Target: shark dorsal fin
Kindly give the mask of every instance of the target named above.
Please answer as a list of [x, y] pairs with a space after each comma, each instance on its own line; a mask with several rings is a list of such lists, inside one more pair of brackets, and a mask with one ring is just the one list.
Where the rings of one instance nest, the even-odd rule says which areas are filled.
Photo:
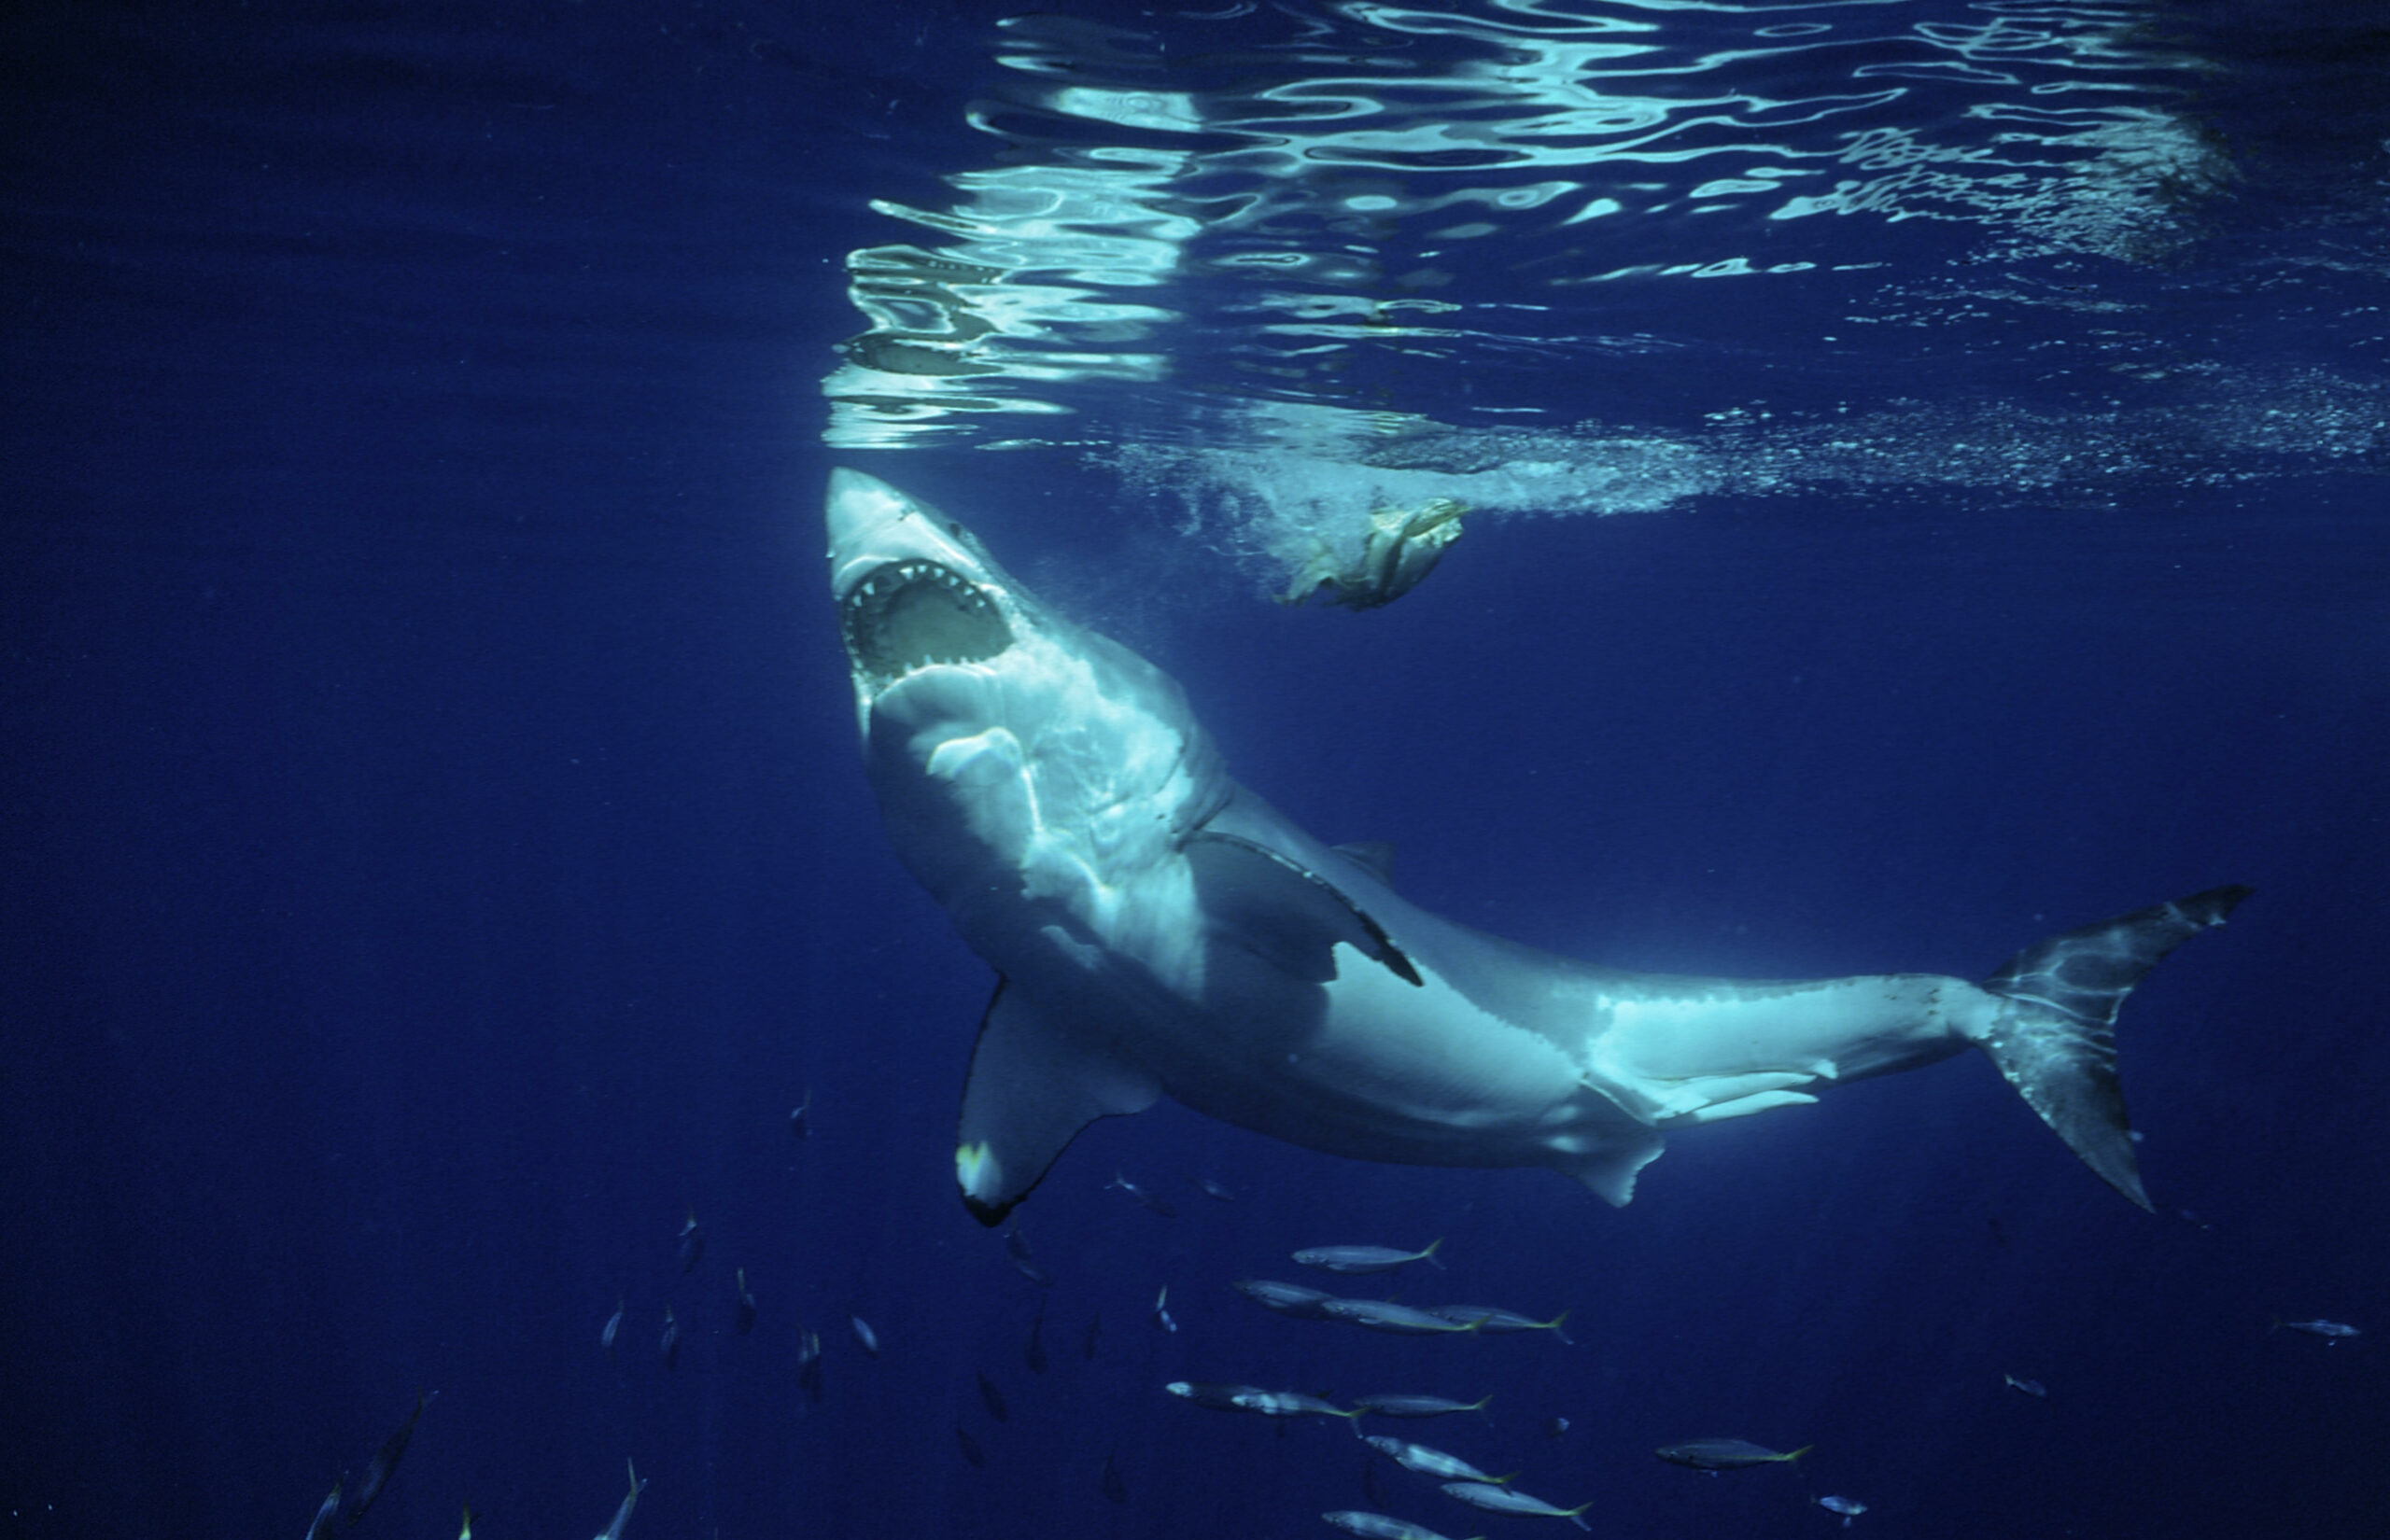
[[1333, 850], [1365, 870], [1389, 888], [1393, 887], [1392, 871], [1395, 854], [1394, 847], [1390, 843], [1379, 841], [1361, 841], [1342, 844], [1332, 847]]

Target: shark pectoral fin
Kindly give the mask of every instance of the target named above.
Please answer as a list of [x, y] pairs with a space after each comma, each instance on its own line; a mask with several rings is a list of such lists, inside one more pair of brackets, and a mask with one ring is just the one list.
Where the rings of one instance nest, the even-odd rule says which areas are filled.
[[2156, 963], [2189, 936], [2221, 924], [2252, 889], [2230, 885], [2067, 932], [2020, 953], [1984, 984], [2003, 1004], [1997, 1019], [1979, 1043], [2028, 1103], [2091, 1169], [2143, 1210], [2152, 1210], [2138, 1171], [2116, 1068], [2113, 1025], [2127, 995]]
[[1143, 1111], [1161, 1095], [1157, 1078], [1000, 981], [981, 1024], [965, 1087], [956, 1150], [957, 1177], [965, 1205], [983, 1225], [993, 1226], [1033, 1189], [1079, 1130], [1097, 1118]]
[[1242, 835], [1207, 829], [1193, 835], [1185, 849], [1205, 913], [1216, 932], [1230, 938], [1296, 978], [1324, 984], [1337, 975], [1332, 951], [1337, 943], [1348, 945], [1413, 986], [1424, 985], [1418, 971], [1375, 919], [1324, 876], [1269, 847]]
[[1612, 1134], [1593, 1147], [1581, 1150], [1555, 1149], [1545, 1157], [1544, 1164], [1577, 1182], [1615, 1207], [1624, 1207], [1631, 1200], [1639, 1170], [1666, 1151], [1666, 1139], [1655, 1129], [1643, 1128], [1631, 1133]]

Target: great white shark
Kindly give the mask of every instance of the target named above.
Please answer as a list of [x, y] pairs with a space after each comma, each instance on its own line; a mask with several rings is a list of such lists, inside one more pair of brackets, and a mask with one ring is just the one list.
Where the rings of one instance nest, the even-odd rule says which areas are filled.
[[1674, 1130], [1815, 1100], [1822, 1089], [1980, 1049], [2092, 1171], [2147, 1210], [2116, 1069], [2113, 1022], [2128, 992], [2174, 945], [2224, 919], [2250, 889], [2229, 885], [2073, 931], [2026, 949], [1981, 983], [1925, 973], [1766, 982], [1622, 972], [1538, 951], [1435, 917], [1394, 889], [1383, 847], [1324, 845], [1231, 778], [1174, 680], [1124, 646], [1061, 618], [1005, 571], [968, 528], [870, 475], [836, 469], [826, 500], [830, 567], [870, 780], [897, 854], [999, 977], [971, 1057], [954, 1161], [963, 1201], [983, 1224], [998, 1224], [1092, 1119], [1141, 1111], [1165, 1094], [1207, 1115], [1311, 1149], [1360, 1159], [1453, 1167], [1550, 1167], [1619, 1205]]

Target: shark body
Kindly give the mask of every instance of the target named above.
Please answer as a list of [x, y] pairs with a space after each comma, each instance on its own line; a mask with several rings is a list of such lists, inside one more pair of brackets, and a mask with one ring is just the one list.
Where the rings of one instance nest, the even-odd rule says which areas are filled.
[[1453, 1167], [1549, 1167], [1620, 1205], [1672, 1130], [1814, 1100], [1822, 1088], [1982, 1049], [2093, 1171], [2146, 1209], [2114, 1067], [2113, 1019], [2127, 992], [2174, 945], [2225, 918], [2249, 889], [2228, 886], [2075, 931], [2028, 949], [1983, 983], [1923, 973], [1768, 982], [1632, 973], [1543, 953], [1440, 918], [1394, 890], [1382, 847], [1326, 846], [1232, 779], [1174, 681], [1130, 650], [1059, 617], [1003, 570], [968, 529], [873, 477], [836, 470], [827, 504], [832, 574], [870, 778], [898, 855], [1000, 977], [973, 1053], [955, 1156], [963, 1199], [982, 1223], [997, 1224], [1092, 1119], [1140, 1111], [1165, 1094], [1205, 1114], [1314, 1150], [1366, 1159]]

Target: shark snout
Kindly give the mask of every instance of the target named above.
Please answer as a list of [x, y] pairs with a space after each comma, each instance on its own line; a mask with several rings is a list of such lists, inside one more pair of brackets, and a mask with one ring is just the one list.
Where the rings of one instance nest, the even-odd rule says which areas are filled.
[[931, 553], [907, 548], [920, 542], [908, 539], [907, 524], [920, 522], [920, 512], [911, 500], [887, 483], [863, 472], [842, 468], [832, 470], [825, 510], [834, 593], [842, 599], [865, 572], [889, 560]]

